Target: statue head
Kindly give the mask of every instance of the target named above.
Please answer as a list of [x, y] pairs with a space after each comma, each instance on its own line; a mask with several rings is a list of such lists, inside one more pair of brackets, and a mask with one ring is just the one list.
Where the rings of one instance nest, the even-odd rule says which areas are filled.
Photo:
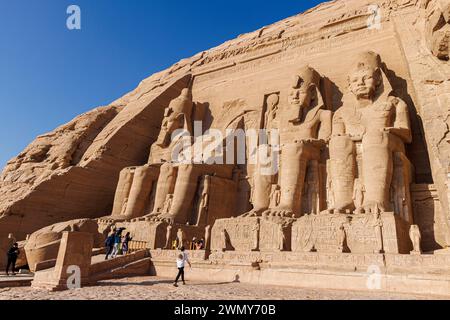
[[271, 94], [267, 99], [267, 105], [269, 109], [269, 110], [274, 107], [278, 105], [279, 101], [279, 95], [277, 94]]
[[351, 72], [348, 78], [349, 86], [350, 91], [355, 95], [357, 99], [374, 99], [378, 89], [383, 83], [383, 77], [381, 67], [381, 59], [379, 55], [373, 52], [364, 52], [358, 56], [355, 67]]
[[170, 143], [170, 139], [173, 132], [180, 129], [191, 130], [191, 124], [190, 124], [193, 106], [193, 100], [191, 91], [187, 88], [184, 88], [181, 93], [180, 96], [170, 102], [169, 106], [166, 108], [159, 138], [157, 144], [161, 146], [166, 146]]
[[321, 77], [312, 67], [306, 66], [297, 71], [296, 75], [294, 76], [292, 84], [292, 88], [289, 94], [288, 101], [290, 105], [297, 106], [301, 108], [307, 108], [311, 106], [314, 101], [319, 99], [320, 94], [319, 90]]

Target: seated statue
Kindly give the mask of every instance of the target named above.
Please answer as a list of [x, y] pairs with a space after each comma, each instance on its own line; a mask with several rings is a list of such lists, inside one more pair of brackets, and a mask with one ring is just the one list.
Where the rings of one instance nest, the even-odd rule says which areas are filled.
[[171, 163], [172, 152], [182, 140], [183, 136], [171, 137], [176, 130], [185, 129], [192, 133], [192, 124], [191, 120], [193, 109], [192, 96], [189, 89], [184, 89], [179, 97], [171, 101], [165, 112], [160, 132], [156, 141], [151, 148], [150, 158], [148, 164], [140, 167], [134, 167], [126, 168], [121, 172], [115, 197], [112, 218], [126, 220], [142, 217], [149, 204], [150, 195], [154, 187], [154, 184], [159, 181], [157, 188], [154, 207], [156, 212], [162, 210], [166, 201], [168, 195], [172, 193], [177, 175], [177, 170]]
[[[393, 95], [393, 90], [383, 69], [380, 56], [372, 52], [365, 52], [359, 56], [349, 78], [349, 90], [354, 99], [354, 103], [348, 103], [336, 112], [333, 119], [333, 132], [330, 144], [330, 176], [333, 188], [334, 207], [329, 211], [336, 213], [348, 213], [355, 209], [359, 213], [393, 212], [391, 187], [394, 171], [394, 161], [395, 157], [402, 159], [400, 165], [403, 171], [409, 170], [410, 165], [405, 156], [405, 144], [411, 143], [412, 137], [408, 108], [405, 102]], [[409, 186], [411, 182], [405, 181], [405, 185]]]
[[[192, 221], [191, 216], [193, 211], [196, 207], [195, 198], [203, 177], [212, 176], [219, 178], [232, 180], [234, 165], [210, 165], [190, 159], [179, 159], [184, 153], [179, 151], [185, 151], [186, 145], [195, 150], [195, 141], [193, 129], [194, 119], [198, 121], [203, 120], [204, 111], [193, 102], [192, 94], [189, 89], [184, 89], [179, 97], [171, 101], [165, 112], [158, 138], [151, 148], [148, 164], [141, 167], [126, 168], [122, 171], [116, 193], [116, 197], [112, 217], [127, 220], [137, 218], [185, 225]], [[153, 203], [149, 200], [153, 199]]]
[[[302, 196], [305, 192], [305, 183], [307, 178], [312, 189], [305, 193], [312, 196], [317, 195], [316, 185], [312, 180], [318, 181], [319, 173], [314, 171], [319, 166], [314, 166], [314, 161], [321, 161], [321, 151], [326, 145], [331, 133], [332, 112], [325, 109], [323, 98], [320, 91], [321, 77], [315, 70], [309, 67], [304, 67], [298, 71], [294, 78], [288, 100], [288, 104], [285, 108], [281, 108], [281, 112], [275, 116], [278, 122], [281, 156], [279, 177], [269, 175], [263, 172], [263, 166], [258, 159], [254, 179], [253, 210], [243, 216], [259, 216], [263, 215], [285, 217], [298, 217], [307, 211], [307, 208], [302, 208]], [[271, 195], [274, 181], [279, 186], [274, 188], [279, 190], [279, 199], [271, 202]], [[312, 208], [318, 202], [310, 199], [306, 199]], [[276, 166], [278, 161], [274, 160], [268, 166]], [[269, 125], [264, 129], [273, 129]], [[310, 169], [312, 174], [307, 174]]]

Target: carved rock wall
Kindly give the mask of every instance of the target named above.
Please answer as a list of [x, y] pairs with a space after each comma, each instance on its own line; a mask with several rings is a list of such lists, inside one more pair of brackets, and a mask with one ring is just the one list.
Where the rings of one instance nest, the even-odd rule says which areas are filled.
[[[412, 118], [413, 142], [406, 150], [414, 168], [414, 183], [429, 185], [434, 181], [442, 208], [423, 210], [420, 215], [440, 215], [429, 232], [436, 233], [436, 246], [443, 246], [447, 244], [449, 218], [448, 173], [450, 150], [448, 142], [449, 129], [447, 103], [450, 88], [448, 82], [449, 65], [435, 57], [427, 45], [425, 27], [427, 16], [420, 0], [341, 0], [324, 3], [301, 14], [239, 37], [213, 49], [198, 54], [146, 79], [132, 92], [112, 103], [103, 121], [94, 121], [96, 130], [87, 130], [80, 142], [74, 136], [66, 139], [79, 142], [75, 152], [68, 158], [64, 149], [55, 148], [54, 158], [45, 169], [49, 172], [41, 179], [41, 166], [36, 163], [50, 151], [53, 156], [53, 148], [47, 149], [46, 140], [56, 144], [59, 138], [51, 136], [47, 139], [38, 138], [35, 144], [7, 166], [3, 175], [0, 190], [0, 236], [7, 232], [15, 232], [18, 238], [24, 238], [26, 234], [53, 223], [73, 219], [105, 216], [111, 213], [119, 172], [126, 167], [144, 165], [147, 161], [151, 145], [159, 133], [164, 111], [170, 100], [178, 96], [182, 89], [191, 85], [194, 101], [208, 105], [209, 112], [205, 115], [204, 129], [213, 128], [223, 130], [242, 121], [247, 129], [259, 129], [266, 96], [275, 93], [279, 94], [281, 109], [286, 102], [294, 70], [308, 64], [329, 80], [331, 94], [326, 103], [330, 111], [335, 111], [347, 103], [347, 75], [354, 57], [362, 51], [376, 51], [385, 63], [395, 94], [407, 103]], [[235, 206], [238, 215], [249, 210], [254, 167], [241, 165], [242, 173], [238, 187], [239, 193]], [[380, 28], [367, 28], [372, 13], [367, 9], [374, 4], [378, 5], [381, 15]], [[29, 164], [23, 162], [27, 157], [35, 161]], [[63, 168], [52, 167], [54, 163], [61, 163]], [[17, 177], [23, 167], [27, 169]]]

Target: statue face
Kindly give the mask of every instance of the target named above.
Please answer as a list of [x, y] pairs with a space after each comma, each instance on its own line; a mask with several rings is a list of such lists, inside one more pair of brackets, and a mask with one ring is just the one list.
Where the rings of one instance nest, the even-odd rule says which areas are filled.
[[368, 99], [372, 98], [375, 94], [379, 80], [374, 71], [367, 69], [357, 69], [350, 75], [349, 80], [349, 87], [351, 92], [359, 99]]
[[158, 141], [158, 145], [167, 145], [171, 138], [173, 132], [179, 129], [183, 129], [184, 125], [184, 116], [182, 113], [176, 112], [169, 106], [166, 110], [164, 118], [162, 123], [160, 135]]
[[313, 98], [313, 93], [314, 85], [310, 84], [306, 84], [304, 83], [300, 85], [300, 86], [296, 88], [294, 87], [291, 91], [288, 97], [288, 101], [290, 105], [301, 107], [309, 107]]

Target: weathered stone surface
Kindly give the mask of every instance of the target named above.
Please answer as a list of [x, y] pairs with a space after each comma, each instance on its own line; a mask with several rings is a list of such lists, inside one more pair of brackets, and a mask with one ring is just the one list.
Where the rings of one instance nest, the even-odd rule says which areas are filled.
[[[419, 261], [421, 251], [430, 252], [450, 246], [450, 108], [450, 69], [448, 61], [449, 0], [342, 0], [325, 3], [306, 12], [245, 35], [185, 60], [143, 81], [137, 89], [110, 105], [106, 119], [86, 126], [73, 136], [61, 129], [55, 139], [40, 138], [4, 170], [0, 192], [0, 232], [14, 232], [19, 237], [53, 223], [78, 218], [101, 218], [99, 229], [103, 231], [113, 224], [126, 227], [138, 241], [146, 242], [151, 249], [171, 249], [173, 241], [178, 240], [178, 246], [189, 244], [191, 237], [204, 237], [214, 252], [212, 259], [226, 259], [229, 250], [239, 255], [282, 254], [287, 259], [297, 259], [302, 252], [317, 251], [318, 260], [324, 255], [365, 254], [389, 255], [413, 253]], [[224, 156], [234, 160], [225, 164], [210, 161], [223, 154], [222, 146], [205, 155], [212, 134], [209, 129], [215, 129], [224, 143], [230, 130], [269, 131], [267, 139], [246, 137], [244, 149], [225, 150]], [[60, 145], [60, 139], [79, 142], [81, 147]]]
[[42, 262], [56, 259], [60, 248], [61, 240], [65, 232], [80, 232], [87, 233], [92, 235], [94, 249], [95, 248], [103, 247], [107, 235], [110, 230], [110, 226], [102, 228], [104, 231], [100, 232], [98, 223], [94, 220], [86, 219], [60, 223], [44, 228], [32, 234], [26, 242], [25, 249], [28, 263], [30, 270], [34, 272], [36, 269], [36, 265]]
[[91, 262], [93, 243], [93, 237], [92, 233], [72, 232], [65, 231], [62, 235], [57, 255], [56, 264], [54, 268], [37, 272], [32, 283], [32, 288], [43, 288], [56, 291], [79, 288], [89, 283], [89, 277]]

